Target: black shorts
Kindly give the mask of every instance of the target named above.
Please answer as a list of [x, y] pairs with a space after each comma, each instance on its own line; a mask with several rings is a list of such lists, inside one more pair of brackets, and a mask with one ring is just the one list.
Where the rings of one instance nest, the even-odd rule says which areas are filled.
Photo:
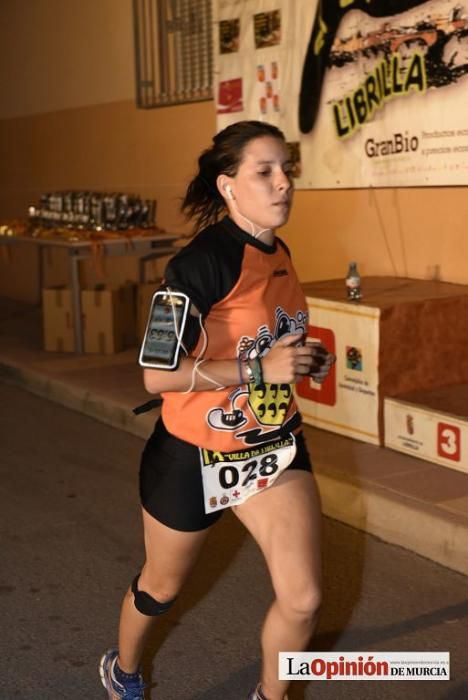
[[[171, 528], [182, 531], [199, 531], [211, 526], [223, 515], [223, 509], [210, 513], [205, 513], [202, 481], [200, 463], [199, 448], [172, 435], [167, 430], [160, 418], [152, 435], [147, 442], [142, 455], [140, 469], [140, 496], [142, 505], [147, 512], [159, 521]], [[312, 466], [303, 435], [299, 432], [296, 436], [297, 453], [287, 469], [296, 469], [311, 472]]]

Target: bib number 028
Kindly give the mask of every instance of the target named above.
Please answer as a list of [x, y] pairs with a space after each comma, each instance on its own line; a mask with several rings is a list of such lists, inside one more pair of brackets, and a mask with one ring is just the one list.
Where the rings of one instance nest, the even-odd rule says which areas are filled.
[[260, 460], [254, 459], [244, 464], [240, 470], [232, 465], [222, 466], [219, 471], [219, 483], [223, 489], [229, 489], [237, 486], [240, 481], [240, 486], [244, 487], [248, 485], [250, 481], [254, 481], [260, 476], [265, 477], [270, 476], [278, 470], [278, 459], [276, 454], [264, 455]]
[[227, 507], [241, 504], [247, 499], [271, 486], [280, 475], [290, 465], [296, 454], [296, 446], [294, 436], [290, 435], [286, 438], [248, 450], [243, 453], [215, 453], [211, 454], [206, 450], [200, 449], [201, 471], [203, 485], [205, 513], [209, 513]]

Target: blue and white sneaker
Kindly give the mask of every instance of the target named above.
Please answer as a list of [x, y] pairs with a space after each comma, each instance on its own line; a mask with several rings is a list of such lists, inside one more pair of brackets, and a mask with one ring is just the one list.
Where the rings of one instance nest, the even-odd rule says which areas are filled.
[[261, 695], [260, 685], [259, 685], [251, 691], [248, 696], [247, 700], [265, 700], [265, 699], [262, 693]]
[[[259, 685], [249, 693], [247, 700], [267, 700], [263, 694], [262, 691], [260, 683]], [[288, 700], [287, 695], [286, 697], [285, 695], [284, 700]]]
[[108, 694], [109, 700], [144, 700], [144, 695], [145, 685], [140, 673], [134, 675], [136, 676], [124, 682], [117, 680], [115, 673], [115, 666], [118, 656], [118, 649], [110, 649], [101, 658], [99, 666], [99, 671], [102, 683]]

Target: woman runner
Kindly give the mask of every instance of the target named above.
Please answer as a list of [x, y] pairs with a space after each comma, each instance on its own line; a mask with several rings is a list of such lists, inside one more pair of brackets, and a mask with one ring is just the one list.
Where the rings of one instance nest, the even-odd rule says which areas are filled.
[[144, 368], [145, 390], [163, 397], [161, 415], [142, 453], [140, 482], [146, 561], [125, 595], [121, 612], [118, 649], [109, 650], [101, 659], [100, 674], [110, 700], [143, 700], [145, 691], [139, 663], [155, 617], [169, 609], [195, 563], [209, 531], [229, 506], [258, 544], [266, 560], [275, 596], [261, 630], [262, 669], [258, 684], [249, 694], [248, 700], [285, 700], [289, 682], [278, 680], [278, 652], [305, 650], [316, 623], [321, 597], [321, 517], [319, 497], [301, 427], [301, 418], [294, 398], [293, 385], [309, 375], [322, 382], [335, 358], [319, 346], [305, 343], [308, 327], [307, 304], [285, 244], [274, 233], [288, 220], [293, 195], [292, 164], [282, 131], [264, 122], [244, 121], [229, 126], [214, 137], [212, 145], [199, 156], [199, 171], [189, 185], [181, 209], [195, 223], [196, 237], [168, 263], [162, 288], [166, 293], [181, 292], [190, 299], [190, 312], [184, 328], [176, 328], [186, 349], [175, 371]]

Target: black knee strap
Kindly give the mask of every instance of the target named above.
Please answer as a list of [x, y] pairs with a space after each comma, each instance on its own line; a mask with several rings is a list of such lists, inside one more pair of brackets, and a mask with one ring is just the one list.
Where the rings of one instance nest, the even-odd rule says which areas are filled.
[[159, 602], [147, 593], [139, 590], [137, 585], [140, 577], [139, 573], [134, 579], [131, 586], [131, 589], [134, 596], [134, 603], [137, 610], [142, 614], [148, 616], [156, 616], [165, 613], [174, 603], [175, 599], [165, 602]]

